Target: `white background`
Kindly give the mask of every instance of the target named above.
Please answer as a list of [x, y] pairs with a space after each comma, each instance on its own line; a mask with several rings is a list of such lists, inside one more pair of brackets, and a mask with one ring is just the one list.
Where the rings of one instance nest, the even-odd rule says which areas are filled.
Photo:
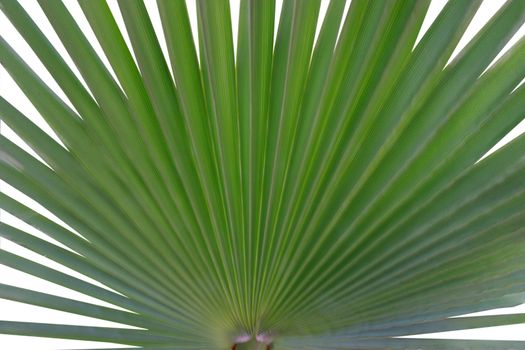
[[[113, 326], [126, 327], [114, 323], [18, 303], [0, 299], [0, 320], [40, 322], [94, 326]], [[119, 345], [79, 341], [47, 339], [17, 336], [0, 335], [0, 350], [33, 350], [102, 348]], [[26, 288], [101, 305], [111, 306], [95, 299], [0, 265], [0, 283]], [[67, 99], [40, 62], [11, 25], [4, 15], [0, 12], [0, 33], [58, 95], [68, 103]], [[447, 332], [429, 336], [425, 335], [419, 337], [471, 339], [525, 340], [525, 325], [486, 328], [468, 331]], [[0, 94], [52, 136], [54, 134], [0, 65]], [[462, 48], [505, 1], [501, 0], [485, 0], [466, 32], [453, 56]], [[20, 0], [23, 6], [61, 53], [71, 62], [35, 0]], [[3, 239], [0, 248], [23, 256], [96, 284], [97, 282], [31, 252]], [[78, 21], [97, 51], [104, 57], [76, 1], [66, 0], [66, 5]], [[60, 221], [42, 207], [4, 183], [0, 181], [1, 190], [55, 220]], [[6, 213], [2, 211], [0, 220], [21, 228], [28, 232], [51, 241], [48, 237]], [[447, 0], [433, 0], [422, 29], [421, 36], [445, 4]], [[158, 35], [163, 46], [161, 27], [156, 5], [154, 0], [146, 0], [146, 4]], [[494, 149], [499, 147], [525, 131], [525, 120], [503, 139]], [[11, 130], [2, 124], [2, 134], [14, 141], [25, 149], [32, 152]], [[525, 312], [525, 304], [520, 307], [496, 310], [481, 314], [489, 314]], [[232, 17], [234, 25], [234, 38], [236, 38], [236, 26], [238, 15], [238, 0], [232, 0]], [[108, 1], [120, 27], [124, 28], [115, 0]], [[196, 25], [194, 0], [187, 0], [194, 29]], [[504, 51], [525, 34], [525, 26], [522, 26]], [[324, 14], [329, 1], [323, 0], [322, 14]], [[282, 1], [277, 0], [279, 10]]]

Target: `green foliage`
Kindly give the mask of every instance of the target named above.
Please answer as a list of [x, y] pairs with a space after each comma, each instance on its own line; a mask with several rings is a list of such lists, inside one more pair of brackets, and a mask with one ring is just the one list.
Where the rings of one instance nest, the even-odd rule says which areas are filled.
[[489, 156], [479, 160], [525, 116], [525, 85], [515, 88], [525, 76], [525, 39], [520, 40], [490, 68], [486, 69], [525, 20], [525, 0], [509, 0], [448, 66], [448, 61], [481, 2], [450, 0], [418, 44], [414, 45], [430, 2], [425, 0], [374, 1], [353, 0], [345, 18], [344, 0], [331, 0], [315, 41], [321, 0], [285, 0], [279, 22], [275, 24], [275, 1], [241, 0], [236, 57], [228, 0], [197, 0], [198, 42], [194, 44], [185, 0], [157, 0], [169, 56], [166, 60], [142, 0], [119, 0], [119, 6], [132, 47], [128, 46], [104, 0], [80, 0], [81, 7], [114, 72], [115, 81], [61, 0], [39, 0], [40, 5], [84, 80], [86, 88], [16, 0], [0, 0], [0, 8], [39, 57], [74, 107], [67, 106], [8, 44], [0, 38], [0, 62], [62, 141], [57, 142], [1, 97], [0, 116], [47, 164], [40, 162], [4, 136], [0, 136], [0, 178], [44, 206], [70, 227], [62, 226], [2, 193], [0, 207], [68, 247], [70, 251], [1, 222], [0, 235], [104, 284], [109, 290], [0, 249], [0, 263], [120, 307], [116, 310], [0, 283], [1, 298], [134, 326], [127, 329], [0, 321], [0, 333], [110, 342], [150, 349], [227, 349], [252, 337], [242, 348], [315, 349], [525, 349], [525, 342], [404, 339], [398, 336], [524, 323], [525, 314], [457, 318], [453, 316], [524, 303], [525, 291], [525, 134]]

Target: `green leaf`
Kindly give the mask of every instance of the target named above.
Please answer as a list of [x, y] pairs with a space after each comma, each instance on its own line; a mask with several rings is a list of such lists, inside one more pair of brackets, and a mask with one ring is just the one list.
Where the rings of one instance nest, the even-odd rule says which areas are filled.
[[[525, 21], [525, 1], [508, 0], [453, 60], [449, 60], [480, 5], [480, 1], [449, 1], [416, 44], [431, 2], [426, 0], [354, 1], [284, 0], [279, 18], [275, 1], [240, 0], [238, 23], [233, 23], [229, 0], [196, 0], [198, 39], [193, 38], [189, 8], [184, 0], [160, 0], [151, 9], [141, 0], [120, 0], [114, 10], [103, 0], [79, 0], [80, 7], [103, 52], [101, 58], [67, 6], [61, 0], [39, 0], [40, 6], [80, 74], [81, 80], [17, 0], [0, 0], [1, 10], [38, 57], [71, 104], [66, 104], [4, 38], [0, 38], [0, 63], [59, 139], [58, 143], [8, 99], [0, 96], [0, 119], [38, 155], [37, 159], [5, 135], [0, 135], [0, 179], [47, 209], [60, 223], [5, 193], [0, 193], [0, 208], [50, 238], [50, 242], [15, 224], [0, 223], [0, 237], [102, 284], [96, 285], [8, 251], [0, 249], [0, 264], [110, 304], [106, 307], [0, 282], [0, 298], [130, 326], [136, 329], [93, 327], [0, 320], [0, 333], [115, 343], [146, 349], [525, 349], [525, 342], [399, 338], [404, 336], [525, 323], [524, 314], [460, 317], [465, 314], [522, 304], [525, 299], [525, 135], [519, 136], [490, 155], [484, 156], [525, 117], [525, 85], [518, 86], [525, 76], [525, 38], [518, 39], [496, 62], [492, 62]], [[155, 30], [150, 10], [159, 11], [163, 36]]]

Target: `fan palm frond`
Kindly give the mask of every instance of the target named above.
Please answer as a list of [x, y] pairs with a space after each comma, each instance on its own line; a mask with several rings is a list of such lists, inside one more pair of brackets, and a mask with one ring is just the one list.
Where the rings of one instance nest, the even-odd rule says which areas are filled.
[[165, 43], [159, 40], [144, 2], [137, 0], [118, 0], [125, 31], [104, 0], [79, 0], [80, 6], [104, 54], [103, 60], [62, 0], [39, 0], [40, 6], [74, 64], [72, 68], [17, 0], [0, 0], [0, 8], [40, 60], [68, 99], [64, 101], [2, 37], [0, 41], [0, 63], [58, 137], [50, 135], [4, 98], [0, 98], [0, 117], [40, 158], [35, 157], [6, 136], [0, 136], [0, 178], [50, 211], [58, 221], [1, 192], [0, 208], [55, 240], [51, 242], [6, 223], [0, 223], [0, 236], [101, 283], [94, 284], [5, 250], [0, 250], [0, 263], [113, 305], [103, 306], [0, 283], [0, 298], [123, 324], [131, 328], [94, 327], [0, 320], [0, 333], [116, 343], [148, 349], [457, 349], [525, 349], [525, 342], [399, 338], [410, 335], [525, 323], [525, 314], [455, 317], [484, 310], [519, 305], [525, 301], [525, 134], [484, 157], [525, 116], [525, 39], [519, 39], [502, 57], [498, 55], [525, 21], [525, 0], [509, 0], [452, 60], [451, 56], [480, 5], [480, 0], [449, 0], [423, 36], [418, 39], [430, 0], [358, 1], [331, 0], [322, 18], [320, 0], [285, 0], [277, 22], [275, 1], [240, 0], [238, 36], [234, 41], [229, 1], [197, 0], [198, 41], [194, 39], [185, 0], [157, 0]]

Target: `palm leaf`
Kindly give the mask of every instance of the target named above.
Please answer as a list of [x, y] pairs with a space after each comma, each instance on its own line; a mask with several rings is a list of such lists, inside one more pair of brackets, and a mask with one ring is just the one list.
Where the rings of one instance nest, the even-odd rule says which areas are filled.
[[0, 38], [0, 63], [58, 137], [57, 141], [4, 98], [0, 98], [0, 118], [39, 156], [38, 160], [6, 136], [0, 135], [0, 178], [53, 213], [61, 223], [0, 192], [0, 208], [52, 238], [50, 242], [6, 223], [0, 223], [0, 236], [103, 284], [97, 285], [5, 250], [0, 250], [0, 263], [110, 304], [103, 306], [0, 283], [0, 298], [127, 325], [132, 329], [0, 321], [0, 333], [115, 343], [147, 349], [217, 349], [270, 347], [281, 349], [525, 349], [525, 342], [399, 338], [404, 336], [525, 323], [524, 314], [459, 317], [454, 316], [521, 304], [525, 299], [525, 138], [524, 134], [496, 151], [484, 157], [525, 116], [525, 86], [518, 86], [525, 76], [525, 39], [520, 39], [501, 57], [497, 56], [525, 21], [525, 1], [508, 0], [453, 60], [449, 60], [481, 3], [477, 1], [449, 1], [420, 40], [416, 41], [429, 7], [427, 0], [387, 1], [352, 0], [346, 13], [346, 0], [331, 0], [321, 21], [321, 1], [285, 0], [277, 22], [275, 1], [240, 0], [238, 37], [234, 39], [229, 0], [196, 1], [198, 40], [194, 41], [185, 0], [157, 0], [165, 43], [159, 40], [144, 2], [137, 0], [118, 0], [124, 27], [119, 26], [105, 0], [80, 0], [80, 6], [109, 64], [105, 63], [66, 6], [60, 0], [39, 0], [40, 6], [74, 64], [74, 71], [17, 0], [0, 0], [0, 8], [50, 73], [69, 101], [62, 100], [4, 38]]

